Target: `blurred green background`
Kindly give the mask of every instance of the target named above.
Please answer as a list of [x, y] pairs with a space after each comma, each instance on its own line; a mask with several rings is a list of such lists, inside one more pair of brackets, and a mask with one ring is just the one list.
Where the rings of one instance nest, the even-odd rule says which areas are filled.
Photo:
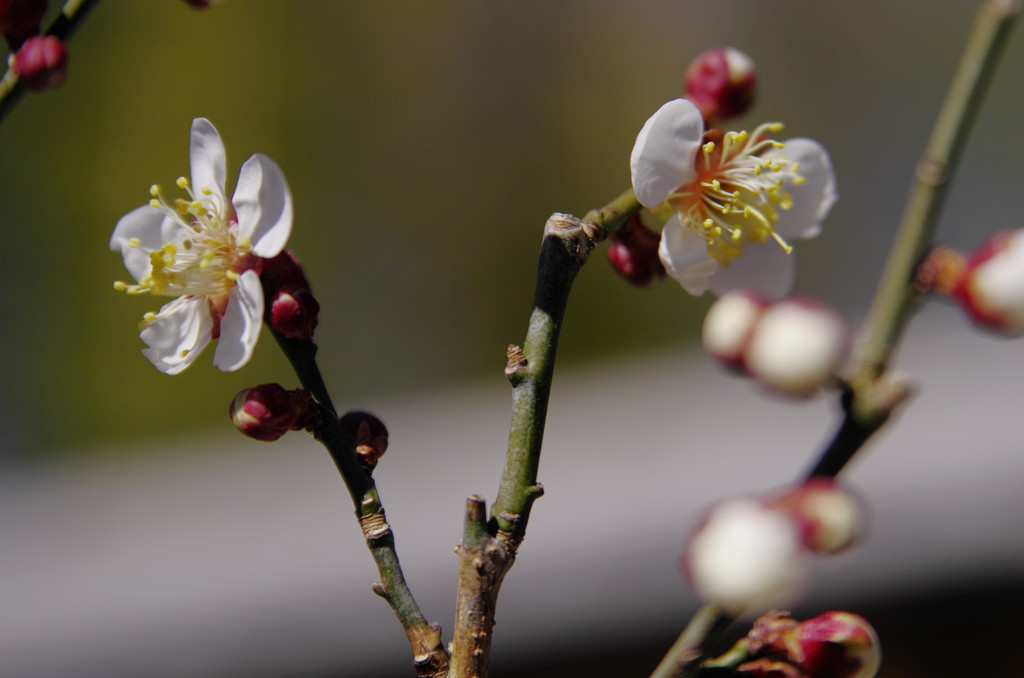
[[[535, 258], [544, 221], [552, 211], [584, 212], [611, 199], [629, 185], [628, 154], [641, 123], [663, 102], [680, 95], [681, 72], [697, 51], [728, 43], [758, 60], [760, 100], [743, 127], [771, 118], [786, 121], [788, 135], [815, 137], [831, 149], [841, 196], [820, 240], [801, 245], [798, 291], [819, 294], [855, 316], [866, 306], [916, 160], [967, 32], [974, 4], [915, 0], [846, 3], [768, 2], [441, 0], [430, 1], [232, 0], [201, 13], [174, 1], [106, 0], [71, 43], [68, 81], [58, 90], [28, 97], [0, 127], [0, 220], [6, 240], [0, 251], [3, 375], [0, 385], [0, 444], [5, 461], [29, 462], [66, 454], [103, 455], [112, 443], [227, 427], [227, 404], [242, 387], [269, 381], [295, 385], [286, 363], [266, 335], [251, 365], [235, 375], [219, 373], [206, 354], [181, 377], [160, 375], [139, 352], [138, 319], [162, 300], [117, 294], [110, 283], [126, 276], [119, 257], [106, 246], [117, 218], [148, 199], [147, 188], [187, 173], [190, 119], [206, 115], [218, 127], [228, 148], [229, 185], [250, 153], [264, 151], [283, 167], [294, 195], [297, 221], [290, 247], [304, 263], [323, 307], [319, 337], [323, 369], [341, 407], [357, 407], [362, 396], [500, 377], [506, 344], [521, 341], [530, 307]], [[565, 366], [690, 342], [708, 300], [690, 298], [671, 282], [640, 292], [621, 283], [606, 264], [602, 248], [576, 284], [560, 357]], [[996, 228], [1022, 225], [1014, 208], [1021, 175], [1024, 58], [1018, 40], [1005, 57], [949, 205], [942, 237], [969, 246]]]

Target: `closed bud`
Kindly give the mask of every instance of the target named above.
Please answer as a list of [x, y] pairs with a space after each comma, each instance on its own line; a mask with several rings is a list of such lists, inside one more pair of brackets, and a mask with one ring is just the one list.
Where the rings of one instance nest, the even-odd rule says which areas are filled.
[[640, 213], [635, 213], [620, 229], [611, 232], [609, 239], [611, 243], [607, 252], [608, 260], [616, 271], [631, 284], [638, 287], [647, 287], [654, 280], [663, 278], [667, 275], [658, 253], [661, 235], [644, 224]]
[[998, 232], [968, 258], [965, 271], [955, 291], [955, 296], [976, 324], [987, 329], [1013, 336], [1024, 335], [1024, 229]]
[[838, 553], [853, 544], [861, 529], [862, 503], [855, 495], [839, 486], [832, 478], [813, 478], [775, 499], [772, 505], [791, 514], [799, 526], [803, 545], [812, 552], [822, 554]]
[[302, 390], [287, 390], [277, 384], [272, 383], [250, 388], [239, 392], [233, 401], [230, 410], [230, 416], [237, 429], [246, 436], [263, 441], [275, 441], [290, 430], [297, 430], [311, 426], [317, 421], [318, 413], [315, 404], [309, 394]]
[[830, 611], [801, 623], [786, 636], [787, 659], [797, 665], [810, 678], [872, 678], [877, 674], [880, 663], [880, 648], [877, 636], [873, 628], [864, 618], [852, 613], [841, 611]]
[[16, 50], [28, 37], [39, 33], [41, 21], [47, 9], [48, 4], [47, 0], [0, 0], [0, 32], [5, 38], [12, 51]]
[[749, 608], [769, 607], [789, 597], [801, 582], [805, 568], [805, 558], [797, 526], [786, 512], [774, 510], [756, 499], [737, 499], [720, 503], [711, 508], [687, 545], [683, 561], [684, 571], [698, 596], [705, 600], [712, 601], [732, 613], [740, 613]]
[[744, 352], [757, 322], [769, 302], [752, 290], [736, 289], [728, 292], [717, 299], [709, 309], [705, 317], [702, 329], [702, 343], [706, 351], [713, 357], [728, 367], [742, 370], [744, 365]]
[[790, 299], [773, 304], [760, 315], [744, 352], [745, 367], [750, 374], [772, 389], [797, 397], [807, 397], [812, 395], [833, 376], [845, 360], [850, 344], [847, 324], [838, 313], [818, 302], [808, 299]]
[[352, 436], [355, 442], [355, 452], [360, 462], [367, 470], [372, 471], [387, 449], [389, 440], [387, 428], [380, 419], [369, 413], [362, 411], [349, 411], [340, 418], [339, 425]]
[[731, 47], [721, 47], [702, 52], [688, 67], [683, 80], [685, 96], [697, 106], [705, 120], [705, 127], [715, 127], [721, 121], [740, 116], [748, 110], [754, 101], [756, 85], [756, 69], [753, 60], [745, 54]]
[[25, 40], [14, 57], [12, 68], [17, 76], [30, 90], [41, 91], [59, 86], [64, 81], [66, 74], [66, 49], [64, 43], [54, 36], [35, 35]]
[[265, 321], [273, 330], [286, 337], [297, 339], [311, 339], [317, 324], [320, 307], [298, 262], [289, 251], [285, 250], [278, 255], [263, 262], [261, 278], [264, 288], [266, 309], [265, 314]]

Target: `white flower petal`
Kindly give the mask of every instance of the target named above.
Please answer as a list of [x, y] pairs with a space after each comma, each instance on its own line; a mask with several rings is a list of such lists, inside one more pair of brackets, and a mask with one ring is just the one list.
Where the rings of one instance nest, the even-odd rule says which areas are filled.
[[250, 238], [254, 252], [257, 256], [268, 258], [275, 256], [283, 249], [291, 232], [293, 217], [292, 197], [283, 173], [277, 164], [265, 155], [258, 153], [248, 159], [242, 166], [237, 186], [232, 201], [237, 214], [240, 236]]
[[792, 163], [798, 163], [797, 174], [805, 179], [799, 186], [791, 180], [784, 182], [785, 189], [793, 197], [792, 209], [778, 211], [779, 219], [773, 227], [784, 238], [797, 238], [804, 239], [816, 236], [820, 231], [822, 222], [838, 198], [834, 173], [828, 153], [818, 142], [804, 138], [786, 140], [784, 148], [766, 153], [766, 158], [775, 155], [784, 157]]
[[773, 241], [761, 244], [747, 244], [744, 248], [741, 256], [731, 262], [730, 267], [721, 266], [710, 276], [709, 285], [714, 294], [721, 295], [730, 290], [740, 288], [750, 288], [772, 298], [784, 297], [791, 287], [795, 274], [795, 261], [793, 255], [787, 253]]
[[157, 315], [156, 319], [141, 331], [141, 338], [150, 348], [143, 350], [144, 355], [162, 372], [173, 375], [179, 373], [190, 365], [211, 339], [212, 321], [207, 305], [205, 297], [190, 297], [178, 298], [164, 306]]
[[681, 224], [677, 216], [673, 216], [665, 225], [659, 246], [659, 256], [669, 275], [678, 281], [688, 293], [699, 296], [708, 289], [708, 280], [718, 267], [717, 262], [708, 256], [706, 242], [702, 236]]
[[703, 120], [696, 106], [684, 99], [676, 99], [665, 104], [645, 123], [636, 140], [630, 159], [632, 183], [639, 202], [646, 207], [658, 206], [677, 188], [695, 178], [694, 158], [700, 148], [703, 136]]
[[163, 223], [166, 218], [160, 210], [148, 206], [144, 206], [131, 211], [120, 219], [116, 225], [109, 244], [111, 250], [118, 251], [123, 255], [125, 267], [137, 281], [150, 272], [149, 253], [160, 248], [166, 242], [163, 237]]
[[204, 118], [193, 119], [191, 130], [190, 157], [192, 188], [198, 198], [204, 189], [209, 189], [220, 202], [219, 205], [225, 205], [226, 153], [221, 137], [210, 121]]
[[221, 320], [221, 331], [213, 361], [215, 365], [223, 371], [234, 371], [245, 365], [251, 357], [258, 339], [264, 312], [264, 299], [259, 277], [253, 269], [244, 272], [236, 282], [224, 315]]

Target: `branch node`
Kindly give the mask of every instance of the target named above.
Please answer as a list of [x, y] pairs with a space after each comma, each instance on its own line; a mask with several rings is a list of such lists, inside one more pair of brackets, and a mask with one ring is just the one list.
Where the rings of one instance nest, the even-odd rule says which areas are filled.
[[378, 596], [386, 600], [390, 598], [387, 590], [384, 584], [380, 581], [376, 581], [371, 584], [371, 591]]
[[507, 349], [507, 361], [504, 370], [505, 375], [514, 385], [522, 380], [523, 374], [528, 369], [528, 362], [521, 346], [510, 344]]
[[364, 536], [367, 541], [376, 541], [392, 535], [390, 526], [387, 522], [383, 508], [382, 507], [371, 513], [360, 515], [359, 520]]
[[596, 245], [599, 226], [592, 222], [585, 222], [574, 215], [562, 213], [554, 213], [545, 224], [544, 237], [552, 236], [557, 238], [565, 244], [580, 266], [586, 263], [590, 253]]

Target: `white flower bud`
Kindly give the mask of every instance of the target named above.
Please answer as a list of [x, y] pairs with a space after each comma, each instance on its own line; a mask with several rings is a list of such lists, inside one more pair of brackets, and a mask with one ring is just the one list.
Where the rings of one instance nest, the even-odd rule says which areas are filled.
[[858, 497], [829, 478], [813, 478], [808, 481], [786, 492], [772, 502], [771, 506], [787, 511], [793, 516], [800, 528], [803, 546], [812, 552], [820, 554], [833, 554], [844, 550], [853, 544], [862, 527], [863, 503]]
[[771, 509], [756, 499], [737, 499], [718, 504], [710, 510], [704, 523], [690, 539], [684, 561], [685, 571], [696, 593], [705, 600], [711, 600], [737, 614], [750, 607], [765, 608], [777, 604], [797, 587], [804, 573], [804, 555], [798, 527], [787, 513]]
[[742, 366], [744, 350], [756, 323], [765, 307], [767, 302], [755, 293], [747, 290], [737, 289], [728, 292], [720, 297], [709, 309], [705, 317], [702, 332], [702, 342], [706, 351], [713, 357], [729, 366], [738, 367]]
[[971, 257], [958, 291], [964, 306], [976, 322], [982, 326], [1012, 335], [1024, 334], [1024, 230], [1000, 232], [991, 238]]
[[745, 365], [750, 373], [768, 386], [791, 395], [805, 397], [814, 394], [842, 364], [849, 346], [847, 325], [838, 313], [813, 301], [794, 299], [775, 303], [761, 314], [744, 353]]

